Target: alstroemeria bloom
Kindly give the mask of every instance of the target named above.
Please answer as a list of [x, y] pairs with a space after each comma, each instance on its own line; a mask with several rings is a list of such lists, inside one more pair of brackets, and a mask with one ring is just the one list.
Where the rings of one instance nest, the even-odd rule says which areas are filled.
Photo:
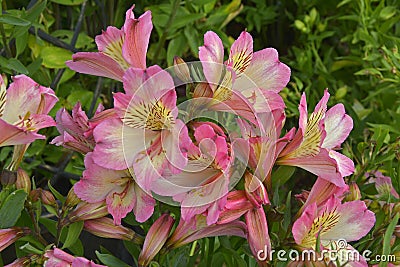
[[234, 139], [233, 146], [237, 158], [249, 167], [258, 178], [269, 186], [271, 185], [270, 176], [272, 168], [276, 160], [278, 153], [283, 147], [287, 140], [286, 136], [280, 139], [279, 138], [284, 122], [285, 118], [284, 110], [278, 109], [272, 112], [258, 113], [258, 126], [251, 124], [244, 120], [240, 119], [237, 121], [240, 128], [242, 137]]
[[376, 171], [372, 172], [367, 172], [364, 177], [370, 177], [369, 182], [374, 182], [380, 198], [381, 197], [386, 199], [393, 198], [400, 199], [400, 197], [393, 186], [391, 177], [383, 175], [380, 171]]
[[178, 225], [171, 236], [169, 238], [165, 246], [167, 250], [170, 249], [174, 249], [190, 243], [196, 240], [207, 237], [222, 236], [226, 235], [231, 236], [237, 236], [245, 238], [247, 232], [247, 228], [245, 223], [238, 220], [232, 221], [230, 223], [222, 224], [216, 224], [208, 225], [206, 221], [206, 217], [201, 214], [195, 216], [189, 221], [185, 221], [181, 218]]
[[52, 126], [55, 126], [55, 122], [48, 114], [58, 100], [53, 90], [39, 85], [30, 78], [24, 75], [18, 75], [14, 77], [7, 91], [3, 78], [0, 76], [0, 146], [28, 144], [37, 139], [45, 139], [45, 136], [37, 133], [40, 129]]
[[244, 31], [233, 44], [230, 50], [228, 60], [224, 62], [224, 50], [221, 39], [214, 32], [210, 31], [204, 35], [204, 46], [200, 47], [199, 52], [199, 57], [202, 63], [205, 77], [211, 88], [212, 94], [214, 109], [228, 111], [227, 106], [248, 119], [253, 120], [255, 112], [262, 112], [284, 107], [284, 103], [281, 97], [277, 93], [285, 87], [290, 78], [290, 69], [284, 64], [279, 61], [277, 51], [272, 48], [267, 48], [253, 53], [253, 40], [250, 34]]
[[[359, 254], [359, 261], [356, 261], [357, 257], [353, 257], [358, 253], [346, 242], [357, 241], [368, 233], [374, 225], [375, 221], [375, 217], [374, 213], [368, 210], [364, 202], [360, 201], [356, 201], [346, 202], [342, 204], [340, 199], [333, 195], [325, 204], [319, 206], [315, 203], [308, 205], [301, 216], [294, 222], [292, 230], [295, 241], [301, 248], [310, 248], [316, 250], [316, 245], [321, 245], [324, 249], [337, 251], [338, 259], [341, 264], [348, 261], [349, 266], [367, 266], [365, 261]], [[320, 244], [317, 244], [317, 238], [319, 234]], [[349, 250], [355, 253], [348, 253]], [[345, 259], [346, 255], [350, 257]]]
[[[59, 146], [61, 145], [65, 147], [84, 154], [93, 151], [95, 145], [95, 141], [93, 135], [86, 135], [87, 132], [91, 130], [91, 128], [89, 124], [89, 120], [86, 114], [82, 109], [81, 104], [78, 102], [74, 107], [72, 111], [72, 117], [65, 108], [59, 110], [56, 115], [57, 130], [62, 134], [53, 139], [51, 143]], [[101, 112], [104, 108], [100, 104], [96, 112], [97, 113]]]
[[153, 26], [151, 20], [151, 11], [147, 11], [136, 20], [133, 12], [134, 5], [126, 13], [125, 23], [121, 29], [111, 26], [108, 27], [106, 31], [96, 37], [95, 39], [99, 52], [79, 52], [73, 55], [72, 60], [66, 62], [66, 65], [77, 72], [99, 76], [108, 77], [115, 80], [122, 81], [124, 73], [129, 67], [133, 67], [142, 69], [146, 69], [146, 54], [150, 36]]
[[51, 250], [47, 250], [45, 254], [44, 255], [47, 259], [44, 264], [44, 267], [106, 267], [108, 266], [97, 264], [94, 263], [94, 262], [82, 257], [75, 257], [67, 253], [60, 249], [56, 248], [55, 248]]
[[28, 235], [31, 232], [29, 228], [23, 227], [25, 228], [19, 227], [12, 227], [10, 228], [4, 229], [0, 229], [0, 252], [4, 250], [7, 247], [12, 244], [16, 241], [24, 236]]
[[94, 131], [96, 146], [94, 150], [94, 161], [100, 166], [111, 169], [121, 170], [133, 167], [137, 181], [144, 190], [150, 190], [153, 182], [164, 174], [167, 170], [175, 174], [180, 172], [187, 163], [186, 150], [191, 143], [186, 126], [181, 120], [177, 119], [176, 94], [172, 77], [158, 66], [152, 66], [145, 70], [129, 68], [124, 76], [124, 88], [126, 93], [115, 93], [114, 98], [115, 109], [120, 118], [107, 120], [99, 124]]
[[183, 220], [188, 221], [196, 215], [207, 211], [207, 222], [209, 225], [216, 222], [220, 212], [224, 207], [229, 189], [228, 187], [230, 179], [230, 169], [233, 162], [233, 157], [231, 149], [226, 136], [220, 127], [213, 123], [208, 122], [193, 123], [194, 129], [195, 144], [191, 145], [187, 153], [188, 159], [188, 164], [181, 173], [174, 175], [169, 175], [162, 178], [158, 179], [152, 189], [155, 193], [165, 196], [172, 196], [174, 200], [179, 202], [181, 206], [181, 215]]
[[346, 186], [342, 177], [350, 175], [354, 170], [354, 164], [349, 158], [333, 150], [341, 145], [341, 144], [347, 137], [351, 130], [353, 125], [351, 117], [345, 114], [344, 108], [342, 104], [338, 104], [327, 111], [327, 103], [329, 98], [329, 94], [326, 89], [323, 97], [316, 106], [313, 113], [308, 118], [306, 98], [303, 93], [299, 107], [300, 115], [299, 128], [292, 140], [280, 153], [277, 163], [281, 165], [288, 165], [300, 167], [317, 175], [341, 187]]
[[115, 225], [121, 225], [121, 219], [125, 217], [127, 213], [133, 210], [136, 216], [136, 220], [140, 222], [144, 222], [152, 215], [155, 203], [155, 200], [138, 186], [128, 170], [113, 170], [104, 168], [96, 164], [93, 159], [93, 153], [87, 153], [85, 160], [85, 164], [86, 170], [84, 171], [82, 179], [74, 185], [74, 191], [79, 198], [90, 203], [97, 203], [105, 200], [107, 205], [108, 212], [113, 216]]

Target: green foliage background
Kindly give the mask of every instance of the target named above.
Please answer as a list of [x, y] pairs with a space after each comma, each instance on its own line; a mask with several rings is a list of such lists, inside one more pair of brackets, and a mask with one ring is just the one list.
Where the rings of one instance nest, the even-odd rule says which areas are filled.
[[[138, 16], [146, 10], [151, 9], [154, 26], [148, 54], [148, 65], [158, 64], [164, 67], [171, 66], [175, 54], [189, 61], [198, 57], [198, 47], [202, 45], [203, 34], [209, 29], [217, 32], [227, 49], [243, 30], [247, 29], [253, 36], [255, 51], [272, 46], [280, 52], [280, 60], [292, 68], [291, 81], [281, 94], [284, 98], [287, 106], [287, 127], [296, 125], [298, 114], [297, 106], [302, 92], [306, 92], [309, 105], [313, 105], [322, 97], [324, 88], [328, 88], [331, 95], [330, 104], [343, 103], [354, 121], [354, 128], [348, 140], [343, 147], [343, 153], [353, 159], [356, 165], [356, 173], [346, 179], [359, 185], [363, 198], [371, 200], [369, 208], [376, 213], [378, 222], [372, 232], [355, 245], [359, 250], [368, 249], [379, 255], [384, 250], [393, 252], [400, 251], [399, 239], [391, 242], [384, 234], [394, 214], [378, 205], [377, 192], [367, 181], [364, 173], [378, 170], [391, 177], [395, 189], [400, 192], [400, 2], [396, 0], [317, 1], [287, 0], [251, 0], [245, 1], [193, 0], [179, 1], [175, 0], [143, 1], [137, 0], [134, 14]], [[78, 74], [66, 68], [64, 63], [76, 51], [96, 51], [94, 37], [109, 25], [122, 26], [126, 10], [134, 3], [128, 1], [88, 0], [51, 0], [45, 1], [3, 0], [0, 18], [0, 31], [2, 47], [0, 51], [0, 70], [9, 76], [22, 73], [28, 75], [41, 84], [55, 89], [60, 101], [54, 109], [52, 115], [61, 107], [72, 108], [78, 100], [91, 115], [100, 101], [108, 108], [112, 104], [112, 93], [122, 89], [121, 84], [111, 80]], [[255, 266], [255, 262], [243, 239], [225, 237], [204, 239], [192, 245], [161, 256], [157, 260], [161, 266], [223, 266]], [[48, 144], [48, 140], [38, 140], [30, 147], [23, 168], [31, 170], [38, 186], [46, 186], [49, 178], [55, 187], [65, 195], [70, 186], [81, 174], [83, 167], [82, 156]], [[271, 237], [277, 249], [290, 246], [287, 238], [290, 234], [290, 222], [281, 219], [292, 217], [300, 204], [287, 197], [290, 192], [299, 193], [301, 189], [310, 189], [315, 179], [311, 175], [286, 169], [280, 169], [274, 184], [276, 191], [268, 215]], [[96, 255], [102, 262], [111, 266], [122, 266], [104, 248]], [[10, 158], [11, 148], [0, 148], [0, 167], [5, 166]], [[141, 248], [125, 242], [135, 259]], [[57, 136], [56, 129], [49, 129], [47, 135]], [[83, 254], [83, 248], [78, 245], [74, 253]], [[54, 223], [49, 220], [42, 223], [51, 228]], [[126, 222], [139, 226], [134, 220], [128, 217]], [[388, 202], [395, 201], [390, 199], [379, 199]], [[158, 207], [158, 212], [163, 212], [163, 207]], [[140, 226], [146, 229], [150, 224]]]

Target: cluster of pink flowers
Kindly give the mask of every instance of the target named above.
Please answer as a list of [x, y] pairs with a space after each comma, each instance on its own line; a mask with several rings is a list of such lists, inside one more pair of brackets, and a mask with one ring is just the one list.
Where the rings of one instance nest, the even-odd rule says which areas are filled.
[[[65, 108], [57, 113], [56, 122], [60, 135], [51, 142], [85, 154], [83, 177], [73, 187], [74, 193], [82, 202], [68, 218], [71, 222], [77, 217], [81, 220], [85, 219], [85, 229], [103, 236], [130, 240], [135, 234], [120, 223], [132, 211], [138, 222], [145, 222], [152, 216], [158, 199], [181, 206], [180, 222], [174, 227], [175, 219], [166, 213], [157, 219], [148, 232], [138, 261], [140, 266], [147, 266], [159, 251], [173, 249], [204, 237], [231, 235], [247, 238], [253, 255], [261, 266], [268, 264], [259, 257], [261, 251], [268, 254], [273, 249], [269, 235], [267, 218], [264, 207], [269, 206], [274, 166], [283, 165], [299, 167], [318, 177], [311, 191], [298, 196], [304, 203], [292, 227], [293, 238], [299, 250], [331, 249], [336, 240], [343, 239], [349, 242], [358, 240], [368, 233], [375, 223], [375, 217], [362, 200], [345, 201], [344, 197], [349, 188], [344, 179], [355, 171], [353, 161], [338, 151], [352, 129], [353, 121], [345, 112], [344, 105], [338, 104], [328, 109], [328, 90], [309, 115], [305, 95], [301, 96], [299, 127], [284, 133], [285, 105], [279, 93], [290, 80], [290, 68], [279, 61], [277, 50], [269, 48], [254, 52], [252, 35], [245, 31], [233, 43], [226, 61], [222, 42], [216, 33], [209, 31], [204, 36], [204, 45], [199, 48], [199, 63], [196, 68], [176, 58], [174, 76], [157, 65], [146, 67], [146, 55], [152, 28], [151, 11], [135, 19], [132, 6], [126, 13], [125, 25], [120, 29], [111, 26], [96, 38], [98, 52], [78, 52], [66, 65], [78, 72], [111, 78], [123, 83], [123, 92], [114, 93], [114, 108], [105, 110], [101, 105], [92, 118], [88, 118], [78, 103], [70, 115]], [[0, 134], [0, 146], [25, 144], [44, 137], [36, 133], [38, 129], [55, 125], [47, 114], [57, 100], [50, 88], [37, 87], [28, 77], [16, 76], [7, 93], [2, 79], [0, 91], [0, 125], [8, 134]], [[80, 257], [76, 258], [54, 247], [45, 253], [45, 266], [100, 266]], [[236, 116], [236, 130], [228, 130], [222, 123], [209, 119], [185, 119], [182, 113], [194, 114], [205, 110]], [[183, 108], [177, 101], [176, 80], [187, 83], [190, 105]], [[366, 266], [365, 259], [348, 263], [353, 266]], [[237, 180], [238, 165], [245, 165]], [[245, 189], [236, 189], [235, 185], [242, 181]], [[25, 98], [21, 98], [18, 90], [24, 90]], [[343, 250], [355, 250], [349, 244]], [[114, 220], [105, 217], [109, 213]]]

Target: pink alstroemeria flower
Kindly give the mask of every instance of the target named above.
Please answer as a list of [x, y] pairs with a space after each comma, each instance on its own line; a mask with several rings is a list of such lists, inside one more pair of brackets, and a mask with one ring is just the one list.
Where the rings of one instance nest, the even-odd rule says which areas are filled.
[[272, 48], [267, 48], [253, 53], [253, 40], [250, 34], [245, 31], [243, 31], [231, 47], [228, 60], [224, 62], [224, 49], [221, 40], [216, 33], [209, 31], [204, 36], [204, 46], [200, 47], [199, 52], [199, 57], [202, 63], [205, 77], [211, 88], [213, 101], [211, 103], [213, 109], [234, 112], [254, 122], [254, 113], [263, 112], [285, 107], [282, 99], [278, 94], [286, 85], [290, 78], [290, 71], [289, 67], [279, 61], [277, 51]]
[[[332, 195], [330, 199], [324, 204], [318, 207], [316, 203], [308, 205], [301, 216], [294, 222], [292, 230], [295, 241], [299, 246], [306, 249], [310, 248], [316, 250], [316, 246], [319, 245], [324, 249], [337, 251], [339, 256], [338, 261], [342, 264], [348, 261], [349, 266], [368, 266], [360, 254], [358, 258], [354, 256], [358, 253], [346, 242], [357, 241], [368, 233], [374, 225], [375, 221], [375, 216], [373, 212], [369, 211], [363, 201], [354, 201], [342, 203], [336, 196]], [[319, 234], [320, 244], [317, 243], [317, 238]], [[354, 253], [348, 253], [349, 250]], [[345, 257], [348, 255], [347, 260]]]
[[126, 93], [115, 93], [114, 98], [114, 105], [119, 118], [107, 120], [101, 123], [95, 128], [94, 133], [96, 144], [93, 157], [96, 164], [109, 169], [121, 170], [133, 167], [137, 181], [144, 190], [150, 190], [154, 181], [168, 171], [174, 174], [179, 173], [187, 163], [186, 151], [191, 143], [186, 126], [181, 120], [177, 119], [176, 94], [172, 77], [158, 66], [152, 66], [145, 70], [129, 68], [124, 76], [124, 88]]
[[120, 225], [122, 220], [129, 212], [133, 210], [138, 222], [145, 222], [153, 213], [155, 201], [152, 197], [146, 193], [138, 186], [128, 170], [115, 170], [103, 168], [95, 163], [93, 157], [93, 153], [87, 153], [85, 160], [85, 164], [86, 170], [84, 171], [82, 179], [74, 185], [74, 191], [79, 198], [90, 203], [97, 203], [105, 200], [107, 205], [108, 212], [113, 216], [115, 225]]
[[389, 199], [389, 196], [393, 197], [397, 199], [400, 199], [400, 197], [393, 186], [391, 177], [383, 175], [382, 172], [378, 171], [375, 171], [371, 172], [367, 172], [364, 177], [370, 178], [369, 182], [375, 183], [375, 186], [379, 194], [379, 196], [384, 198]]
[[134, 5], [126, 13], [125, 23], [121, 29], [111, 26], [108, 27], [106, 31], [96, 37], [95, 39], [99, 52], [79, 52], [73, 55], [72, 60], [66, 62], [66, 65], [77, 72], [99, 76], [108, 77], [115, 80], [122, 81], [124, 73], [129, 67], [133, 67], [142, 69], [146, 69], [146, 54], [150, 36], [153, 26], [151, 20], [151, 12], [147, 11], [136, 20], [133, 12]]
[[[61, 135], [53, 139], [51, 143], [60, 146], [60, 145], [83, 154], [93, 151], [95, 145], [95, 141], [93, 135], [93, 128], [102, 121], [113, 116], [114, 114], [108, 110], [103, 112], [104, 108], [100, 103], [97, 109], [93, 118], [94, 119], [89, 120], [86, 114], [82, 109], [81, 104], [78, 102], [74, 107], [72, 111], [72, 117], [65, 108], [59, 110], [56, 115], [56, 126]], [[96, 121], [96, 123], [90, 122], [92, 121]]]
[[257, 177], [269, 187], [271, 186], [271, 182], [270, 177], [272, 168], [277, 158], [279, 152], [283, 147], [287, 141], [287, 137], [279, 138], [285, 119], [285, 115], [283, 109], [278, 109], [271, 112], [258, 113], [258, 125], [251, 124], [244, 120], [238, 118], [238, 124], [240, 128], [242, 137], [234, 139], [233, 146], [237, 158], [249, 167]]
[[181, 215], [183, 220], [188, 221], [192, 219], [195, 215], [207, 212], [207, 222], [209, 225], [214, 224], [217, 220], [220, 212], [224, 207], [229, 189], [230, 169], [234, 159], [226, 136], [220, 127], [213, 123], [207, 122], [201, 122], [197, 123], [193, 123], [195, 143], [190, 146], [187, 153], [188, 159], [188, 164], [181, 173], [174, 175], [168, 175], [163, 178], [157, 180], [152, 189], [155, 193], [164, 196], [172, 196], [174, 200], [179, 202], [181, 206]]
[[24, 75], [18, 75], [14, 77], [7, 91], [4, 80], [0, 76], [0, 147], [5, 146], [27, 144], [31, 143], [37, 139], [45, 139], [45, 136], [37, 133], [40, 129], [48, 127], [55, 126], [55, 122], [48, 114], [58, 100], [53, 90], [39, 85], [30, 78]]
[[94, 263], [94, 262], [82, 257], [75, 257], [67, 253], [60, 249], [56, 248], [50, 250], [49, 251], [48, 249], [44, 255], [47, 259], [44, 264], [44, 267], [106, 267], [108, 266], [97, 264]]
[[[352, 118], [346, 114], [342, 104], [338, 104], [327, 111], [327, 103], [329, 98], [329, 94], [326, 89], [323, 97], [316, 106], [313, 113], [308, 118], [306, 98], [303, 93], [299, 107], [300, 115], [299, 128], [292, 140], [280, 153], [277, 162], [280, 165], [287, 165], [300, 167], [313, 173], [331, 182], [340, 187], [346, 186], [342, 177], [350, 175], [354, 170], [354, 163], [347, 157], [333, 150], [341, 145], [341, 144], [347, 137], [353, 126]], [[287, 136], [292, 135], [294, 131], [290, 131]]]

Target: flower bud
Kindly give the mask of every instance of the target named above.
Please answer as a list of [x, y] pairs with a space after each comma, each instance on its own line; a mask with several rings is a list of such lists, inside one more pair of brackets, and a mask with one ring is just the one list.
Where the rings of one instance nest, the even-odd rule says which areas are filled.
[[209, 85], [208, 83], [200, 83], [198, 84], [197, 84], [194, 90], [194, 92], [193, 97], [196, 98], [204, 97], [205, 98], [212, 98], [213, 94], [212, 90]]
[[31, 232], [30, 228], [26, 227], [10, 227], [12, 228], [4, 229], [0, 229], [0, 252], [20, 238], [27, 235]]
[[54, 196], [50, 191], [46, 190], [41, 190], [41, 199], [42, 203], [46, 205], [55, 206], [57, 204]]
[[138, 259], [138, 266], [148, 266], [151, 261], [161, 249], [166, 241], [174, 224], [174, 220], [171, 216], [167, 214], [163, 214], [162, 216], [158, 218], [150, 228], [146, 236], [143, 247]]
[[346, 194], [345, 200], [347, 201], [351, 201], [360, 200], [361, 198], [361, 194], [360, 190], [358, 186], [355, 182], [351, 182], [349, 185], [349, 190], [348, 194]]
[[252, 204], [257, 208], [259, 208], [263, 205], [270, 203], [268, 197], [267, 191], [264, 186], [262, 182], [255, 176], [252, 174], [246, 171], [245, 176], [245, 190], [247, 197]]
[[175, 56], [174, 59], [174, 69], [175, 73], [179, 79], [185, 83], [191, 83], [192, 81], [190, 74], [190, 71], [187, 65], [181, 57]]
[[25, 192], [29, 194], [31, 190], [31, 180], [27, 173], [21, 168], [20, 167], [17, 171], [17, 179], [15, 184], [17, 189], [23, 189]]
[[17, 173], [15, 171], [11, 171], [6, 169], [3, 169], [0, 175], [0, 179], [1, 183], [3, 186], [15, 184], [15, 183], [17, 179]]
[[[95, 203], [80, 202], [74, 210], [70, 213], [69, 212], [68, 216], [64, 219], [70, 223], [100, 218], [105, 216], [109, 214], [107, 208], [107, 207], [104, 201]], [[66, 224], [65, 220], [63, 223]]]
[[115, 225], [112, 219], [105, 217], [92, 220], [88, 220], [84, 222], [84, 229], [89, 232], [97, 236], [105, 238], [111, 238], [130, 241], [134, 241], [135, 243], [142, 244], [143, 242], [143, 238], [137, 234], [131, 229], [125, 227], [121, 225]]
[[41, 200], [43, 204], [52, 206], [56, 205], [56, 201], [53, 195], [50, 191], [44, 190], [40, 188], [31, 190], [30, 195], [29, 195], [33, 203], [34, 202], [35, 202], [39, 200], [39, 199]]
[[66, 209], [70, 209], [79, 204], [81, 201], [75, 193], [74, 190], [73, 186], [69, 191], [65, 201], [64, 208]]

